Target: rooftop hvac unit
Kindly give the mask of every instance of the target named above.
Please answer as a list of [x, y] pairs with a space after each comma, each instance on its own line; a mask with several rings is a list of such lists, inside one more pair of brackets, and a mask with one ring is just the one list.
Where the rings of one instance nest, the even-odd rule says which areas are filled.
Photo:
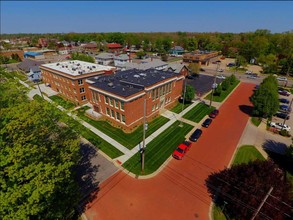
[[141, 76], [138, 75], [134, 75], [135, 78], [139, 78]]
[[107, 84], [109, 87], [113, 87], [113, 83], [111, 82]]

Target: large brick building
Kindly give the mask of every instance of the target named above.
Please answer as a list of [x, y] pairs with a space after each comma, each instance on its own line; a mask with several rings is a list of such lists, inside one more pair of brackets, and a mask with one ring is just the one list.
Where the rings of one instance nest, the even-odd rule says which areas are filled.
[[40, 66], [43, 81], [48, 85], [55, 91], [59, 92], [65, 98], [74, 102], [78, 104], [82, 104], [87, 102], [88, 96], [86, 87], [85, 82], [87, 78], [91, 77], [100, 76], [98, 75], [113, 73], [115, 70], [115, 68], [76, 60], [68, 61], [56, 63], [44, 64]]
[[141, 124], [143, 120], [144, 101], [146, 98], [146, 119], [149, 121], [159, 114], [160, 110], [171, 107], [176, 103], [177, 99], [181, 96], [184, 77], [183, 75], [168, 71], [162, 71], [153, 69], [143, 70], [132, 69], [130, 70], [123, 71], [110, 75], [91, 78], [86, 81], [89, 89], [89, 100], [93, 107], [94, 111], [99, 113], [104, 116], [113, 123], [127, 130], [131, 129]]

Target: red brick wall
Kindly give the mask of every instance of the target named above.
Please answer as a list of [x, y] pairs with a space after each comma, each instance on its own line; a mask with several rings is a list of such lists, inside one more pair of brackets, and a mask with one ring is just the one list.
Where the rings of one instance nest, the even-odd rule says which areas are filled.
[[[90, 89], [89, 96], [89, 100], [91, 104], [93, 104], [95, 111], [98, 111], [99, 107], [99, 113], [105, 116], [109, 120], [113, 123], [122, 127], [126, 129], [131, 129], [143, 123], [143, 118], [144, 100], [146, 96], [146, 115], [147, 121], [151, 121], [153, 117], [159, 115], [159, 110], [163, 108], [168, 108], [172, 106], [178, 99], [182, 95], [183, 78], [178, 81], [172, 82], [171, 87], [171, 92], [164, 95], [160, 96], [160, 89], [158, 89], [159, 93], [159, 97], [152, 100], [152, 91], [147, 91], [145, 95], [134, 100], [129, 102], [124, 102], [124, 111], [120, 109], [120, 103], [117, 109], [115, 106], [115, 100], [113, 106], [105, 103], [105, 96], [99, 92], [94, 91]], [[125, 124], [111, 117], [106, 114], [106, 107], [109, 111], [113, 110], [116, 117], [117, 111], [120, 115], [120, 117], [125, 114]], [[93, 99], [93, 93], [100, 93], [100, 101], [97, 97], [97, 104]], [[160, 107], [161, 100], [165, 100], [164, 105]]]

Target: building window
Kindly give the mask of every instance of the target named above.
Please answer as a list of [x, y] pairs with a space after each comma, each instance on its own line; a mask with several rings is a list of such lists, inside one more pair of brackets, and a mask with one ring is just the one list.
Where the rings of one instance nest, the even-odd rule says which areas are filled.
[[84, 93], [85, 92], [85, 88], [80, 88], [80, 93]]
[[108, 97], [106, 96], [104, 96], [105, 103], [108, 104]]
[[151, 93], [152, 99], [153, 101], [155, 99], [154, 88]]
[[83, 84], [83, 80], [81, 79], [78, 80], [78, 85], [82, 85]]
[[109, 108], [106, 108], [106, 114], [110, 116], [110, 112]]
[[155, 109], [155, 105], [152, 106], [152, 111], [156, 110]]
[[124, 111], [124, 102], [121, 102], [120, 100], [120, 109]]
[[156, 105], [156, 109], [158, 109], [158, 102]]
[[75, 88], [73, 89], [75, 94], [76, 94], [76, 89]]
[[122, 122], [125, 123], [125, 115], [122, 115]]
[[120, 121], [120, 113], [118, 112], [116, 112], [116, 119]]
[[118, 108], [119, 108], [119, 101], [117, 100], [115, 100], [115, 107]]
[[110, 106], [113, 106], [114, 105], [114, 101], [113, 98], [109, 98], [110, 100]]
[[156, 95], [156, 99], [158, 99], [159, 95], [159, 90], [158, 87], [155, 91]]
[[81, 96], [82, 101], [83, 100], [86, 100], [86, 96], [84, 95], [85, 96]]
[[111, 109], [111, 117], [115, 118], [115, 115], [114, 110]]

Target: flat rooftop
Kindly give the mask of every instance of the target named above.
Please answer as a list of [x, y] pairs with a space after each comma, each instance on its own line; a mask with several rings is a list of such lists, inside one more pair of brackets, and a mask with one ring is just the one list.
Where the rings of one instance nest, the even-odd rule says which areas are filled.
[[54, 63], [45, 64], [41, 65], [41, 66], [52, 69], [53, 70], [59, 71], [72, 76], [77, 76], [91, 73], [103, 71], [109, 71], [113, 69], [113, 67], [106, 66], [92, 63], [76, 60], [69, 60], [71, 61], [67, 61]]
[[88, 81], [92, 81], [91, 86], [120, 96], [125, 97], [130, 96], [143, 90], [147, 87], [154, 85], [160, 82], [180, 75], [173, 72], [167, 71], [163, 71], [152, 69], [145, 70], [131, 69], [132, 70], [121, 71], [111, 75], [105, 75], [89, 78]]

